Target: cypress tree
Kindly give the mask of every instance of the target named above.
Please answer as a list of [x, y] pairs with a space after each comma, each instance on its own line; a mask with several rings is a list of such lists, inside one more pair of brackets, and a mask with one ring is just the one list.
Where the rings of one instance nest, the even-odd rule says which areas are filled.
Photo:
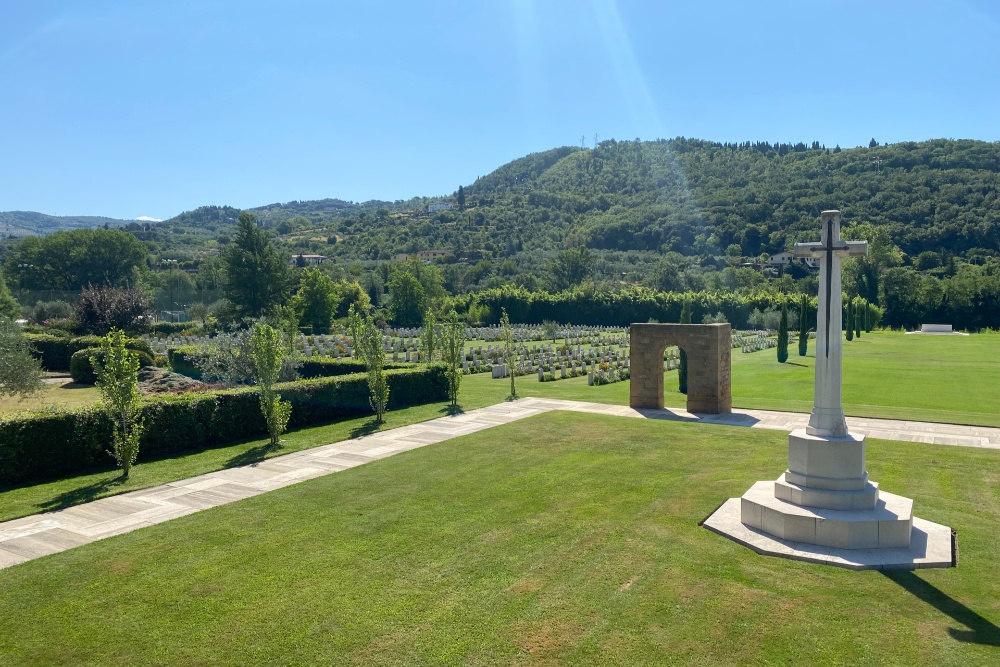
[[[687, 394], [687, 358], [686, 353], [683, 349], [679, 349], [679, 366], [678, 370], [679, 392], [683, 394]], [[692, 317], [692, 306], [690, 298], [684, 300], [680, 320], [680, 324], [690, 324]]]
[[806, 356], [808, 347], [809, 330], [808, 321], [808, 297], [804, 294], [800, 298], [799, 319], [799, 333], [798, 350], [799, 356]]
[[783, 298], [778, 333], [777, 358], [779, 363], [786, 363], [788, 356], [788, 317], [787, 300]]
[[853, 318], [853, 301], [848, 299], [846, 309], [846, 326], [845, 324], [846, 332], [846, 341], [852, 341], [854, 336], [854, 332], [852, 320]]
[[857, 304], [855, 308], [854, 324], [855, 332], [855, 336], [860, 339], [862, 330], [862, 318], [863, 308], [865, 308], [866, 301], [859, 297], [857, 300]]

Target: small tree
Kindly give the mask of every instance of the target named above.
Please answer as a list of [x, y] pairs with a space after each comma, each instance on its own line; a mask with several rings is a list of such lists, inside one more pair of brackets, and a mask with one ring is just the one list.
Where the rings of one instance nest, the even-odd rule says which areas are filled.
[[466, 199], [463, 186], [461, 184], [458, 189], [456, 199], [460, 210], [464, 210], [466, 202]]
[[781, 314], [778, 331], [777, 354], [777, 359], [779, 363], [786, 363], [788, 356], [788, 317], [787, 300], [782, 300]]
[[274, 385], [279, 381], [284, 359], [287, 354], [287, 347], [281, 332], [266, 324], [256, 323], [253, 328], [250, 338], [250, 352], [253, 363], [253, 379], [260, 389], [260, 403], [270, 437], [270, 446], [277, 447], [280, 443], [279, 437], [286, 429], [291, 413], [291, 403], [281, 400], [280, 396], [274, 389]]
[[798, 350], [799, 356], [806, 356], [808, 347], [809, 332], [808, 317], [808, 299], [807, 295], [803, 294], [800, 299], [799, 316], [799, 331]]
[[200, 320], [203, 327], [206, 325], [207, 318], [209, 314], [209, 308], [207, 304], [201, 302], [197, 302], [190, 305], [187, 309], [187, 315], [192, 320]]
[[308, 268], [303, 272], [297, 293], [292, 297], [291, 306], [301, 325], [311, 327], [313, 332], [323, 334], [327, 333], [338, 307], [340, 300], [335, 284], [331, 278], [315, 268]]
[[846, 316], [845, 320], [846, 338], [847, 341], [852, 341], [854, 336], [853, 321], [853, 301], [849, 299], [846, 306]]
[[552, 320], [544, 320], [541, 324], [544, 336], [549, 339], [554, 343], [559, 333], [559, 327], [558, 323]]
[[119, 329], [132, 333], [140, 332], [147, 329], [152, 320], [152, 311], [149, 298], [143, 291], [135, 288], [118, 288], [107, 285], [98, 287], [89, 286], [82, 291], [80, 299], [74, 307], [74, 315], [80, 327], [86, 332], [104, 335], [115, 329]]
[[100, 345], [102, 355], [90, 357], [97, 379], [97, 386], [102, 396], [102, 402], [113, 422], [113, 446], [110, 452], [122, 470], [122, 479], [128, 479], [131, 469], [137, 458], [143, 426], [140, 414], [140, 395], [137, 388], [139, 363], [138, 354], [126, 348], [126, 335], [121, 329], [114, 329], [105, 336]]
[[510, 379], [510, 393], [507, 400], [517, 400], [515, 384], [516, 341], [506, 309], [502, 309], [502, 314], [500, 322], [501, 332], [500, 340], [503, 347], [502, 357], [507, 368]]
[[446, 374], [449, 386], [449, 397], [452, 406], [457, 406], [457, 397], [462, 377], [461, 364], [465, 355], [466, 332], [464, 323], [460, 320], [456, 311], [452, 310], [444, 321], [441, 333], [441, 347], [443, 360], [447, 367]]
[[[679, 356], [678, 379], [678, 391], [683, 394], [686, 394], [688, 389], [687, 374], [687, 355], [684, 349], [679, 349]], [[680, 319], [680, 324], [690, 324], [692, 319], [692, 305], [690, 299], [685, 299], [683, 303]]]
[[40, 390], [43, 385], [42, 381], [41, 362], [32, 356], [30, 344], [24, 335], [19, 325], [9, 318], [0, 315], [0, 395], [17, 395], [26, 396]]
[[382, 423], [389, 397], [389, 389], [384, 370], [385, 358], [382, 335], [375, 323], [370, 313], [361, 313], [353, 304], [349, 311], [349, 328], [357, 355], [365, 363], [370, 394], [370, 405], [376, 413], [376, 423]]
[[435, 351], [444, 344], [439, 336], [439, 327], [435, 316], [432, 310], [428, 309], [424, 316], [424, 329], [420, 337], [420, 360], [426, 363], [432, 363]]

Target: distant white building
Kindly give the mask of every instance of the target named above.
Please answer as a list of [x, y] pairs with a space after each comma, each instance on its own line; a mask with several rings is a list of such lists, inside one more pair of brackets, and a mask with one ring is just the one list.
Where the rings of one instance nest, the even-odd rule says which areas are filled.
[[[787, 266], [795, 262], [795, 258], [792, 252], [785, 251], [785, 252], [776, 253], [770, 256], [767, 265], [771, 267], [778, 267]], [[815, 261], [810, 258], [803, 258], [801, 262], [802, 263], [811, 268], [816, 268]]]
[[297, 266], [300, 257], [306, 265], [317, 265], [326, 261], [329, 257], [325, 256], [312, 254], [303, 254], [299, 255], [293, 255], [290, 263]]
[[428, 205], [427, 210], [430, 213], [432, 213], [443, 210], [452, 210], [454, 206], [450, 203], [436, 203]]

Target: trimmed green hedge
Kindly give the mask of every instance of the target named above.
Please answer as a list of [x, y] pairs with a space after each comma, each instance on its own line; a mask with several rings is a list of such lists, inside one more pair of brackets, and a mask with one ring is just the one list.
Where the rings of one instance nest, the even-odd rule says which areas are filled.
[[[103, 338], [96, 336], [62, 337], [47, 334], [26, 334], [26, 338], [31, 343], [35, 356], [41, 360], [43, 368], [48, 371], [71, 371], [72, 356], [78, 351], [99, 346]], [[149, 343], [139, 338], [129, 339], [126, 345], [128, 349], [147, 353], [151, 358], [156, 357]]]
[[[85, 348], [74, 353], [71, 358], [70, 369], [70, 375], [74, 382], [82, 384], [95, 384], [97, 380], [96, 373], [91, 362], [91, 357], [96, 357], [103, 362], [104, 354], [102, 348]], [[144, 350], [136, 350], [139, 357], [140, 367], [155, 365], [155, 358]]]
[[[303, 359], [298, 371], [301, 378], [332, 377], [367, 372], [363, 361], [353, 359], [338, 359], [331, 357], [316, 356]], [[412, 364], [388, 362], [385, 366], [386, 370], [401, 369], [411, 369], [416, 367]]]
[[[111, 441], [111, 421], [102, 408], [95, 407], [65, 412], [19, 413], [0, 418], [0, 485], [7, 486], [33, 481], [60, 478], [109, 467], [112, 460], [106, 451]], [[139, 462], [192, 450], [210, 448], [268, 434], [259, 405], [259, 395], [253, 387], [233, 390], [194, 393], [146, 400], [142, 408], [145, 424], [139, 455]], [[289, 427], [297, 428], [370, 413], [366, 375], [354, 375], [298, 381], [276, 385], [282, 397], [293, 405]], [[438, 365], [387, 371], [390, 394], [390, 408], [447, 400], [447, 383], [444, 366]]]
[[[353, 359], [337, 359], [330, 357], [317, 357], [304, 358], [298, 370], [301, 379], [309, 379], [323, 377], [334, 377], [365, 372], [365, 366], [362, 361]], [[167, 354], [168, 361], [173, 371], [197, 379], [201, 379], [201, 372], [191, 363], [191, 358], [199, 347], [189, 345], [168, 349]], [[384, 367], [388, 370], [414, 369], [414, 364], [397, 363], [389, 363]]]

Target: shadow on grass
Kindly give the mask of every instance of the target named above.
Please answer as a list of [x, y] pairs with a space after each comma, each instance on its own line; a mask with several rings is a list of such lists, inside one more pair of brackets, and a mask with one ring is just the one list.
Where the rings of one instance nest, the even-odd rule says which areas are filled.
[[124, 484], [126, 480], [119, 476], [100, 481], [64, 492], [47, 501], [40, 502], [37, 506], [44, 511], [53, 511], [67, 508], [94, 500], [118, 486]]
[[787, 365], [802, 367], [806, 367], [806, 364], [799, 363], [790, 361], [783, 362]]
[[353, 427], [350, 431], [350, 438], [358, 438], [378, 431], [383, 426], [384, 422], [378, 422], [373, 418], [360, 425]]
[[448, 416], [453, 416], [465, 413], [464, 409], [460, 406], [448, 405], [438, 411], [445, 414]]
[[919, 577], [913, 571], [882, 571], [883, 576], [893, 581], [912, 594], [968, 628], [968, 630], [949, 628], [949, 635], [954, 639], [961, 642], [981, 644], [991, 646], [1000, 646], [1000, 628], [985, 618]]
[[223, 467], [227, 469], [237, 467], [258, 463], [264, 460], [269, 453], [277, 451], [281, 449], [281, 445], [273, 445], [269, 442], [252, 448], [251, 448], [227, 460]]

